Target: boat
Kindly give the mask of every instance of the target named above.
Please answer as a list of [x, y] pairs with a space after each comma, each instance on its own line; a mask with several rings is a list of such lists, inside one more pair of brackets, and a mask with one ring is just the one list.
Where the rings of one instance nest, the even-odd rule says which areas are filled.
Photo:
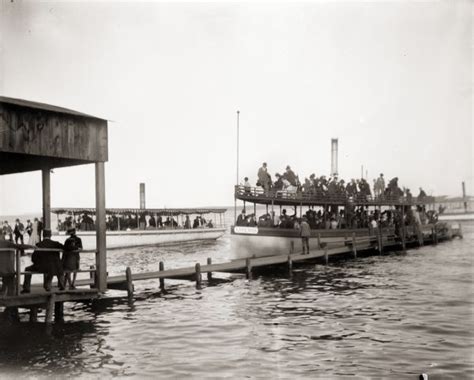
[[[225, 208], [176, 208], [170, 209], [138, 208], [106, 208], [107, 224], [106, 240], [108, 249], [113, 249], [143, 246], [160, 246], [207, 241], [214, 241], [221, 237], [225, 234], [226, 228], [224, 221]], [[55, 240], [63, 243], [67, 238], [67, 228], [72, 227], [76, 228], [76, 233], [82, 239], [84, 251], [94, 251], [96, 247], [96, 236], [94, 222], [95, 208], [82, 208], [64, 207], [62, 208], [52, 208], [51, 212], [57, 216], [57, 228], [53, 233]], [[207, 216], [206, 224], [193, 227], [192, 222], [193, 216], [203, 220], [203, 215]], [[191, 221], [190, 228], [183, 228], [187, 216]], [[207, 223], [212, 219], [212, 226]], [[160, 227], [159, 219], [163, 220]], [[156, 223], [151, 223], [152, 218]]]
[[[294, 210], [294, 216], [301, 218], [309, 210], [348, 210], [363, 206], [367, 210], [376, 210], [380, 213], [387, 210], [393, 212], [397, 210], [402, 213], [401, 218], [406, 220], [404, 214], [408, 214], [413, 206], [426, 206], [434, 216], [434, 197], [427, 196], [422, 199], [402, 196], [385, 196], [374, 197], [365, 195], [352, 197], [342, 194], [316, 194], [299, 190], [295, 191], [277, 190], [270, 189], [266, 191], [260, 187], [252, 187], [237, 185], [234, 190], [235, 205], [234, 224], [231, 228], [231, 250], [233, 259], [281, 255], [285, 255], [303, 250], [299, 230], [291, 228], [276, 228], [275, 208], [279, 208], [281, 214], [284, 208]], [[382, 226], [374, 228], [369, 226], [365, 228], [312, 228], [309, 243], [310, 250], [320, 249], [325, 247], [329, 248], [351, 244], [351, 239], [373, 241], [375, 246], [379, 238], [387, 241], [400, 239], [401, 228], [395, 226]], [[245, 225], [237, 225], [237, 201], [243, 201], [243, 210], [247, 211], [248, 204], [253, 205], [253, 214], [256, 215], [257, 206], [265, 206], [266, 214], [271, 216], [270, 226], [264, 226], [259, 223], [251, 226]], [[424, 239], [431, 235], [434, 228], [441, 234], [440, 239], [449, 233], [449, 226], [441, 222], [432, 222], [423, 224], [406, 226], [402, 232], [409, 238]]]

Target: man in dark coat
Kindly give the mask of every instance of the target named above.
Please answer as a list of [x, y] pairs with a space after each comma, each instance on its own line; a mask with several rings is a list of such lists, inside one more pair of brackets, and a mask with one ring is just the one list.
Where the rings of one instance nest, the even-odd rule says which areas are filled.
[[24, 232], [24, 225], [19, 221], [21, 220], [17, 219], [16, 220], [13, 232], [14, 234], [15, 239], [15, 243], [18, 244], [18, 240], [20, 240], [21, 244], [24, 244], [24, 240], [23, 236]]
[[[64, 280], [65, 278], [65, 285], [69, 284], [70, 289], [75, 289], [75, 283], [80, 264], [80, 256], [79, 252], [83, 249], [82, 241], [76, 234], [75, 228], [71, 228], [66, 232], [71, 236], [64, 242], [64, 252], [62, 261], [63, 269], [65, 273]], [[71, 271], [74, 274], [71, 281]]]
[[[0, 295], [13, 294], [15, 288], [15, 284], [14, 280], [15, 276], [15, 254], [12, 252], [2, 251], [4, 252], [0, 252], [0, 255], [4, 256], [3, 260], [1, 261], [3, 265], [0, 268], [0, 276], [2, 276], [2, 287], [0, 291]], [[8, 240], [0, 239], [0, 249], [13, 249], [15, 250], [21, 248], [18, 245]]]
[[[44, 285], [45, 291], [50, 291], [53, 277], [57, 275], [58, 281], [59, 289], [64, 290], [63, 277], [63, 267], [60, 258], [60, 252], [56, 250], [63, 250], [64, 246], [59, 242], [51, 240], [51, 230], [43, 230], [43, 240], [37, 244], [37, 248], [46, 249], [53, 249], [50, 251], [34, 251], [31, 258], [33, 265], [26, 267], [26, 271], [45, 273]], [[31, 285], [31, 274], [25, 274], [25, 275], [22, 293], [29, 293]]]

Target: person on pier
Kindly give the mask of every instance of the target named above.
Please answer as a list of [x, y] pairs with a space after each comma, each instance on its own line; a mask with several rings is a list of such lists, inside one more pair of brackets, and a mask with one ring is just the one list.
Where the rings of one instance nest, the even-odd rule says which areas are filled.
[[18, 240], [20, 240], [20, 244], [24, 244], [24, 240], [23, 235], [25, 231], [24, 226], [20, 221], [19, 219], [16, 219], [15, 224], [13, 231], [13, 232], [15, 239], [15, 243], [18, 244]]
[[298, 184], [297, 178], [295, 174], [289, 165], [287, 165], [285, 173], [283, 175], [283, 179], [288, 181], [291, 186], [295, 186], [295, 188]]
[[303, 217], [301, 222], [299, 226], [300, 234], [302, 241], [302, 248], [303, 254], [309, 254], [309, 239], [311, 235], [311, 230], [310, 226], [306, 217]]
[[[13, 294], [15, 287], [15, 274], [14, 263], [13, 258], [11, 262], [10, 261], [11, 266], [8, 265], [0, 267], [0, 275], [2, 279], [2, 286], [0, 290], [0, 295], [3, 296]], [[0, 248], [5, 249], [12, 249], [16, 250], [22, 247], [18, 245], [9, 240], [4, 240], [2, 235], [0, 238]], [[6, 265], [6, 261], [2, 260], [2, 264]], [[6, 252], [1, 252], [0, 254], [6, 254]]]
[[[71, 236], [64, 242], [64, 252], [62, 262], [65, 275], [65, 285], [69, 284], [69, 289], [75, 289], [75, 283], [77, 275], [77, 271], [80, 267], [80, 256], [79, 252], [83, 249], [82, 240], [77, 236], [75, 228], [71, 228], [66, 232]], [[72, 280], [71, 279], [71, 272], [73, 273]]]
[[[60, 259], [60, 252], [57, 250], [63, 250], [64, 246], [59, 242], [51, 240], [51, 231], [45, 229], [43, 232], [43, 240], [37, 244], [37, 248], [48, 249], [53, 249], [50, 251], [41, 251], [35, 250], [33, 253], [31, 258], [33, 265], [26, 267], [24, 271], [31, 272], [39, 272], [45, 274], [44, 283], [44, 289], [47, 291], [51, 291], [52, 280], [55, 275], [58, 279], [59, 290], [64, 290], [63, 275], [63, 266]], [[31, 286], [31, 274], [25, 274], [22, 293], [29, 293]]]

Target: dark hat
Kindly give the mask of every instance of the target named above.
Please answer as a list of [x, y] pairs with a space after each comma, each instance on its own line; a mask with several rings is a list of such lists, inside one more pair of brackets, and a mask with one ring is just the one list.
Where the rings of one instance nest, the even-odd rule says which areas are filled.
[[72, 234], [76, 233], [76, 229], [73, 227], [69, 227], [67, 230], [67, 234]]
[[286, 170], [288, 170], [292, 168], [288, 165], [287, 164]]

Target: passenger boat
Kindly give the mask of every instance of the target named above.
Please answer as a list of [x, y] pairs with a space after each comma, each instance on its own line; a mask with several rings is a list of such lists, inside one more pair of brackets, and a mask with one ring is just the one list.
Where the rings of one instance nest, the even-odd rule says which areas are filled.
[[[434, 210], [434, 197], [426, 197], [420, 200], [414, 198], [383, 196], [375, 199], [370, 196], [365, 196], [352, 198], [344, 195], [319, 195], [297, 191], [273, 190], [264, 191], [261, 187], [245, 187], [241, 185], [235, 187], [235, 221], [231, 229], [231, 243], [232, 257], [236, 259], [280, 255], [287, 255], [291, 252], [297, 252], [302, 250], [301, 241], [299, 230], [274, 227], [250, 226], [236, 226], [237, 216], [237, 201], [243, 201], [243, 209], [247, 210], [249, 204], [253, 205], [253, 213], [256, 214], [256, 205], [265, 205], [266, 213], [272, 215], [272, 225], [276, 225], [275, 214], [275, 208], [279, 208], [281, 216], [282, 207], [290, 209], [301, 218], [308, 209], [316, 210], [318, 208], [325, 209], [336, 206], [339, 210], [360, 206], [377, 209], [380, 211], [397, 209], [403, 212], [416, 205], [426, 205]], [[322, 247], [332, 247], [350, 244], [351, 239], [354, 235], [358, 240], [377, 241], [377, 234], [382, 239], [387, 240], [392, 239], [398, 234], [394, 226], [375, 228], [312, 229], [309, 241], [310, 251]], [[407, 238], [417, 236], [418, 239], [431, 234], [434, 228], [438, 228], [442, 233], [447, 233], [442, 224], [437, 225], [431, 223], [418, 226], [407, 226], [403, 232], [407, 234]]]
[[[106, 209], [108, 231], [106, 235], [108, 249], [157, 245], [155, 246], [172, 245], [202, 241], [214, 241], [223, 236], [226, 230], [224, 220], [225, 208], [194, 208], [172, 209], [154, 209], [112, 208]], [[96, 235], [93, 220], [95, 213], [95, 208], [54, 208], [50, 211], [56, 215], [58, 221], [56, 231], [53, 231], [54, 239], [64, 243], [68, 236], [66, 232], [67, 227], [71, 226], [76, 228], [77, 235], [82, 239], [84, 250], [96, 250]], [[212, 220], [213, 227], [206, 226], [192, 227], [192, 217], [201, 216], [207, 216], [207, 221]], [[151, 217], [156, 220], [160, 217], [172, 221], [176, 217], [175, 223], [170, 223], [161, 227], [148, 225]], [[78, 223], [77, 219], [85, 214], [92, 223]], [[183, 224], [186, 216], [191, 218], [191, 228], [184, 228]], [[123, 223], [125, 219], [134, 221], [132, 225]], [[69, 222], [59, 222], [61, 217], [65, 217]]]

